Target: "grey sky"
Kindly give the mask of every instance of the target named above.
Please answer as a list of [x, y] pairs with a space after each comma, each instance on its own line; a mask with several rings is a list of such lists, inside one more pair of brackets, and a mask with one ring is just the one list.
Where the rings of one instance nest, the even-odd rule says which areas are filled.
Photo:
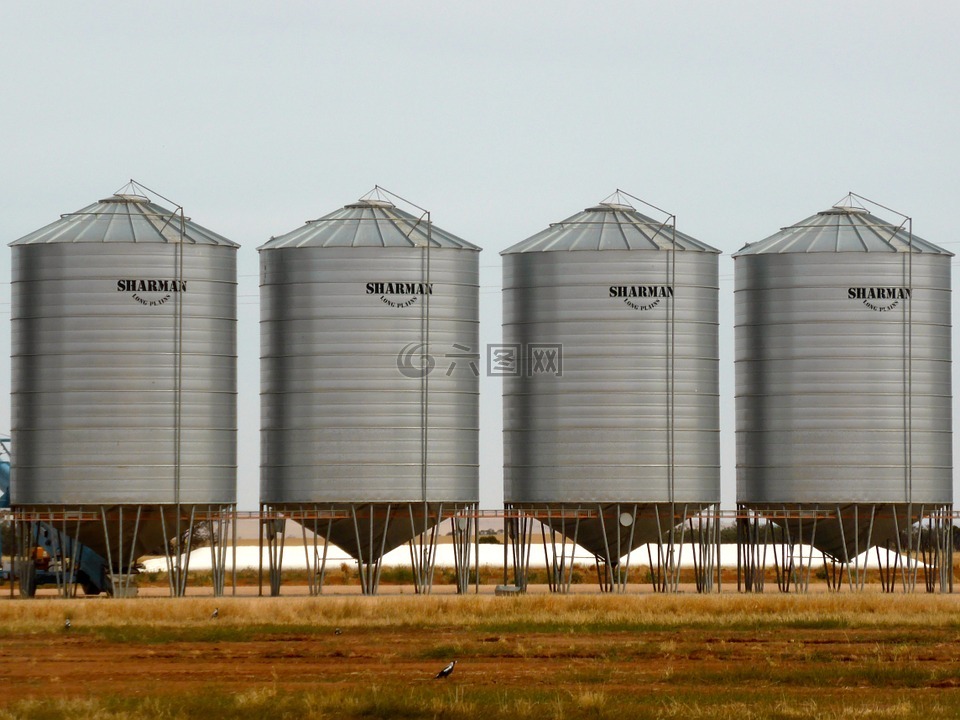
[[[239, 243], [240, 507], [252, 510], [258, 503], [258, 244], [354, 200], [377, 183], [430, 209], [436, 224], [484, 248], [481, 258], [481, 341], [497, 342], [500, 335], [500, 250], [605, 197], [619, 187], [677, 214], [678, 229], [721, 249], [721, 341], [724, 504], [731, 508], [735, 491], [732, 365], [732, 252], [832, 204], [851, 190], [912, 215], [915, 234], [957, 252], [960, 245], [952, 219], [960, 162], [960, 4], [949, 2], [512, 2], [233, 2], [0, 2], [0, 158], [1, 236], [6, 243], [137, 180], [179, 202], [197, 222]], [[486, 377], [481, 384], [481, 505], [495, 508], [501, 503], [500, 384]], [[9, 248], [0, 258], [0, 321], [10, 328]], [[0, 352], [0, 397], [9, 396], [9, 352]], [[0, 433], [10, 429], [9, 402], [0, 402]]]

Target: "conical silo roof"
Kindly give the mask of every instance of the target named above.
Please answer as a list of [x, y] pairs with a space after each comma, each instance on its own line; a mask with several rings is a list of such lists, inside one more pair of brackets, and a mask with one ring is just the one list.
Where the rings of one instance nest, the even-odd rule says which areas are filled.
[[865, 208], [852, 204], [850, 196], [836, 205], [781, 230], [766, 239], [746, 245], [732, 256], [793, 253], [844, 252], [917, 253], [952, 256], [952, 253], [914, 235], [904, 223], [895, 225], [873, 215]]
[[428, 228], [426, 217], [418, 217], [397, 208], [390, 200], [363, 198], [318, 219], [308, 221], [302, 226], [290, 232], [272, 238], [257, 250], [265, 250], [300, 247], [355, 247], [398, 248], [427, 247], [429, 237], [429, 247], [480, 251], [480, 248], [434, 225]]
[[541, 252], [616, 250], [671, 250], [701, 252], [720, 254], [719, 250], [677, 230], [665, 221], [659, 221], [642, 214], [624, 200], [618, 192], [603, 202], [588, 208], [560, 222], [551, 224], [548, 228], [501, 252], [501, 255]]
[[148, 198], [137, 194], [117, 193], [72, 213], [63, 214], [60, 219], [13, 242], [9, 246], [37, 244], [76, 243], [176, 243], [240, 247], [234, 242], [185, 218], [182, 223], [179, 212], [170, 210], [152, 202]]

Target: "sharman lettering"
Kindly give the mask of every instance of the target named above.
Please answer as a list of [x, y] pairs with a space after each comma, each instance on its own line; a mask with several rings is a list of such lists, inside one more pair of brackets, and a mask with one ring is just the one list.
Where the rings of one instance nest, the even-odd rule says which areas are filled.
[[674, 296], [674, 290], [672, 286], [609, 286], [609, 297], [616, 297], [621, 298], [628, 297], [651, 298], [670, 298]]
[[912, 288], [894, 287], [850, 287], [848, 290], [848, 299], [857, 299], [900, 300], [911, 299]]
[[414, 295], [433, 294], [433, 283], [397, 282], [371, 282], [366, 284], [366, 294], [389, 295]]
[[117, 291], [122, 292], [187, 292], [186, 281], [180, 280], [155, 280], [133, 279], [122, 279], [117, 281]]

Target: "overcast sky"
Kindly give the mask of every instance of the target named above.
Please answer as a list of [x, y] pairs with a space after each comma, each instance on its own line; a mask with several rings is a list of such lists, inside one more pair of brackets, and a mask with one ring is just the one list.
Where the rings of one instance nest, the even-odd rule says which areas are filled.
[[[676, 214], [678, 229], [720, 249], [723, 505], [733, 508], [735, 492], [732, 327], [732, 252], [835, 203], [851, 190], [914, 217], [914, 233], [957, 253], [960, 242], [953, 219], [960, 163], [960, 2], [476, 2], [193, 2], [0, 2], [0, 224], [4, 244], [111, 193], [133, 178], [180, 203], [195, 221], [239, 243], [239, 506], [251, 510], [258, 505], [259, 350], [257, 245], [362, 196], [376, 183], [431, 210], [435, 224], [481, 246], [481, 342], [500, 340], [500, 250], [606, 197], [618, 187]], [[481, 388], [481, 506], [495, 509], [502, 501], [500, 381], [483, 377]], [[0, 321], [10, 327], [10, 250], [4, 247], [0, 262]], [[9, 429], [9, 351], [0, 354], [0, 433]]]

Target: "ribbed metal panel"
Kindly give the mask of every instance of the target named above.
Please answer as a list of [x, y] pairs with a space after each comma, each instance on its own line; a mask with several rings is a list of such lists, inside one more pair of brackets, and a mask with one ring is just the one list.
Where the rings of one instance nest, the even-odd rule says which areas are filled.
[[[12, 244], [12, 435], [16, 453], [12, 481], [12, 500], [15, 505], [234, 503], [236, 494], [236, 246], [190, 222], [184, 240], [172, 213], [138, 198], [123, 197], [104, 200]], [[175, 241], [164, 234], [173, 225]]]
[[424, 215], [416, 216], [397, 208], [392, 202], [374, 199], [364, 199], [346, 206], [315, 220], [308, 221], [302, 226], [281, 236], [272, 238], [261, 249], [301, 248], [306, 247], [393, 247], [412, 248], [429, 246], [456, 249], [480, 250], [476, 246], [443, 229], [428, 223]]
[[[558, 237], [535, 236], [503, 253], [503, 341], [526, 357], [537, 343], [562, 346], [562, 376], [536, 371], [535, 364], [524, 362], [519, 375], [504, 377], [504, 479], [506, 503], [677, 503], [709, 504], [719, 501], [718, 286], [716, 250], [684, 236], [674, 244], [672, 230], [622, 206], [599, 206], [550, 228]], [[657, 288], [651, 297], [619, 296], [620, 288]], [[654, 296], [669, 287], [668, 297]]]
[[[405, 213], [373, 203], [343, 218], [327, 216], [328, 224], [317, 221], [308, 238], [300, 231], [273, 240], [261, 249], [261, 502], [270, 504], [319, 503], [477, 502], [479, 494], [478, 463], [478, 249], [468, 243], [446, 244], [442, 230], [434, 234], [431, 249], [410, 242]], [[436, 365], [424, 380], [416, 374], [424, 344]], [[369, 236], [364, 221], [378, 226], [379, 247], [355, 240]], [[379, 288], [377, 284], [429, 283], [430, 293], [402, 287]]]
[[952, 502], [950, 254], [918, 238], [911, 244], [906, 232], [855, 209], [834, 208], [735, 255], [738, 503], [947, 503]]
[[114, 243], [164, 243], [237, 247], [235, 243], [193, 222], [189, 218], [151, 202], [144, 196], [133, 194], [117, 194], [96, 202], [78, 211], [62, 215], [60, 219], [15, 241], [11, 245], [39, 244]]

